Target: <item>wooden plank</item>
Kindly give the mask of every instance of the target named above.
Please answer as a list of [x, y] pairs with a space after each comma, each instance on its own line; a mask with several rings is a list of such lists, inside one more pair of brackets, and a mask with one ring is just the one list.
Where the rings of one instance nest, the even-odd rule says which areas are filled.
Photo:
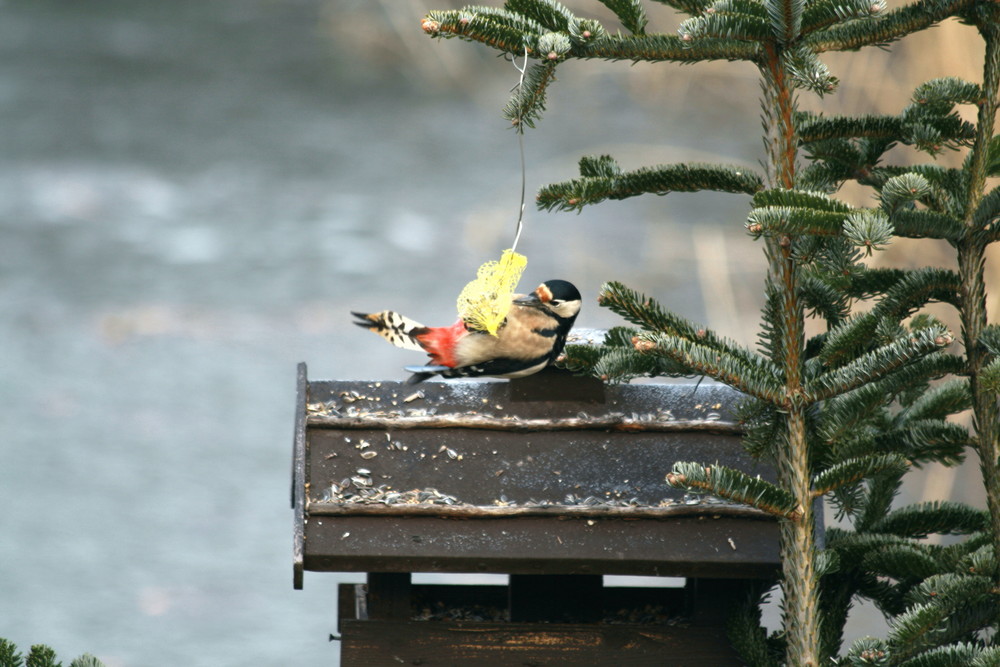
[[306, 363], [299, 363], [297, 369], [296, 416], [294, 429], [291, 486], [291, 505], [294, 512], [293, 527], [293, 589], [302, 589], [304, 574], [304, 536], [306, 493], [306, 464], [307, 460], [306, 449], [306, 407], [308, 399], [308, 384]]
[[780, 564], [777, 548], [778, 530], [777, 522], [705, 517], [660, 520], [570, 519], [523, 517], [477, 520], [450, 520], [431, 517], [379, 517], [347, 516], [311, 518], [306, 526], [306, 569], [314, 571], [477, 572], [528, 574], [635, 574], [639, 575], [772, 578]]
[[641, 385], [572, 387], [582, 379], [547, 372], [514, 382], [430, 382], [414, 387], [395, 382], [308, 382], [304, 463], [303, 568], [318, 571], [391, 572], [497, 572], [513, 574], [645, 574], [693, 577], [772, 577], [778, 566], [777, 523], [763, 513], [740, 506], [701, 502], [667, 486], [663, 478], [676, 461], [696, 460], [730, 466], [772, 480], [773, 470], [744, 453], [732, 408], [740, 395], [724, 385]]
[[510, 380], [508, 387], [511, 401], [528, 402], [551, 401], [556, 400], [583, 403], [606, 403], [605, 384], [596, 378], [577, 376], [566, 370], [550, 368], [543, 373], [528, 377]]
[[345, 667], [361, 667], [404, 664], [431, 667], [480, 665], [501, 666], [547, 665], [574, 666], [614, 665], [625, 667], [725, 667], [742, 664], [729, 646], [723, 629], [692, 626], [540, 624], [412, 621], [406, 622], [345, 620], [343, 624], [341, 663]]
[[602, 519], [617, 518], [635, 520], [639, 519], [718, 518], [757, 520], [770, 520], [771, 516], [763, 511], [745, 506], [706, 502], [694, 504], [675, 504], [660, 506], [617, 506], [601, 504], [593, 505], [538, 504], [519, 506], [499, 506], [411, 504], [312, 503], [306, 506], [310, 518], [348, 516], [384, 517], [388, 516], [405, 517], [427, 516], [448, 519], [479, 519], [529, 517]]
[[310, 430], [308, 447], [309, 485], [308, 502], [312, 508], [324, 502], [343, 504], [372, 494], [371, 504], [382, 504], [392, 491], [400, 495], [394, 504], [403, 505], [413, 502], [420, 491], [430, 493], [425, 503], [491, 506], [556, 505], [633, 505], [656, 506], [684, 501], [684, 492], [667, 487], [664, 479], [676, 461], [697, 460], [739, 468], [749, 474], [772, 478], [770, 467], [750, 459], [743, 451], [739, 437], [692, 432], [676, 433], [613, 433], [597, 430], [591, 431], [519, 433], [514, 432], [423, 429], [396, 431]]

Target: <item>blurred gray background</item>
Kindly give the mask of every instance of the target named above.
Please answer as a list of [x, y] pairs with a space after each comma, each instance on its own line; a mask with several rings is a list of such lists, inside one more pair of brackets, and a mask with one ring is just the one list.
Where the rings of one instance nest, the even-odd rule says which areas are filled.
[[[197, 0], [0, 0], [0, 632], [22, 648], [48, 642], [64, 661], [90, 651], [110, 666], [335, 664], [335, 576], [307, 573], [304, 591], [292, 591], [289, 472], [296, 362], [307, 361], [311, 378], [400, 379], [418, 358], [350, 325], [349, 310], [396, 309], [429, 324], [451, 323], [459, 289], [513, 240], [521, 179], [516, 136], [499, 114], [518, 73], [484, 46], [428, 40], [418, 23], [428, 9], [458, 6], [449, 1]], [[611, 152], [627, 169], [660, 162], [711, 161], [755, 167], [761, 156], [755, 71], [743, 63], [686, 67], [571, 61], [560, 68], [544, 119], [525, 139], [529, 204], [520, 250], [530, 258], [522, 288], [556, 277], [575, 281], [587, 299], [580, 326], [605, 328], [618, 322], [593, 302], [601, 282], [618, 279], [743, 343], [754, 343], [764, 266], [762, 249], [743, 233], [747, 198], [712, 193], [607, 203], [578, 215], [538, 213], [529, 201], [541, 184], [575, 177], [578, 157]], [[917, 81], [944, 73], [979, 78], [975, 41], [951, 24], [912, 42], [927, 63], [907, 74], [905, 50], [829, 59], [846, 84], [835, 102], [853, 111], [898, 111]], [[952, 470], [934, 469], [915, 476], [903, 500], [949, 497], [978, 503], [975, 468], [965, 484]], [[939, 249], [927, 243], [895, 254], [899, 263], [934, 261]], [[678, 17], [658, 4], [650, 7], [651, 30], [673, 31]], [[567, 5], [618, 27], [599, 3], [581, 0]], [[851, 632], [878, 630], [866, 614]]]

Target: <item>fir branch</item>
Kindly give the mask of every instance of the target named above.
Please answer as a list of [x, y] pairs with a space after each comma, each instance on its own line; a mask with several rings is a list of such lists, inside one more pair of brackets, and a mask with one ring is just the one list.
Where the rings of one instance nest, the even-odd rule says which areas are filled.
[[776, 449], [782, 446], [786, 439], [785, 424], [781, 419], [777, 408], [772, 404], [749, 396], [746, 400], [740, 402], [737, 410], [738, 420], [744, 429], [743, 446], [750, 455], [756, 458], [773, 457]]
[[600, 360], [604, 346], [594, 345], [566, 345], [563, 352], [556, 361], [556, 366], [575, 373], [588, 375], [592, 374], [593, 368]]
[[859, 209], [849, 214], [843, 224], [843, 236], [854, 245], [865, 250], [866, 255], [870, 255], [874, 250], [883, 248], [891, 241], [894, 229], [888, 218], [883, 211], [876, 209]]
[[457, 37], [485, 44], [503, 52], [520, 55], [527, 49], [532, 53], [538, 37], [547, 32], [544, 26], [518, 14], [494, 7], [476, 6], [469, 6], [460, 10], [437, 10], [429, 12], [423, 20], [422, 25], [425, 32], [434, 37]]
[[[850, 318], [837, 325], [828, 332], [820, 360], [826, 367], [835, 368], [853, 358], [871, 346], [875, 334], [881, 322], [902, 320], [916, 310], [930, 302], [939, 301], [954, 304], [958, 301], [958, 276], [953, 272], [943, 269], [927, 268], [903, 273], [890, 272], [872, 273], [859, 277], [858, 291], [867, 291], [873, 288], [878, 289], [871, 281], [880, 280], [884, 296], [872, 310]], [[868, 284], [860, 285], [862, 279]]]
[[839, 367], [881, 342], [875, 339], [880, 324], [884, 321], [877, 313], [869, 311], [856, 315], [852, 315], [831, 326], [822, 339], [823, 344], [816, 357], [809, 359], [807, 367], [807, 377], [814, 378], [830, 369]]
[[889, 178], [881, 187], [879, 191], [879, 196], [882, 209], [888, 214], [896, 212], [899, 208], [912, 202], [917, 201], [930, 194], [930, 183], [922, 175], [915, 173], [907, 173]]
[[866, 505], [866, 501], [869, 496], [868, 491], [864, 486], [859, 483], [854, 485], [842, 487], [828, 496], [828, 498], [835, 510], [835, 519], [842, 520], [848, 517], [855, 517]]
[[[833, 116], [813, 116], [802, 119], [798, 140], [806, 147], [838, 139], [858, 139], [881, 140], [887, 142], [899, 142], [914, 146], [931, 154], [935, 154], [945, 147], [957, 147], [967, 144], [972, 136], [972, 126], [956, 115], [940, 115], [914, 112], [923, 110], [911, 106], [902, 116], [872, 115], [857, 117]], [[883, 151], [888, 149], [887, 145], [879, 147]]]
[[1000, 646], [996, 645], [988, 647], [977, 647], [980, 653], [969, 663], [969, 667], [997, 667], [1000, 663]]
[[744, 393], [780, 405], [787, 403], [783, 386], [780, 382], [780, 374], [775, 366], [763, 358], [735, 348], [733, 353], [693, 342], [689, 339], [660, 333], [645, 333], [639, 335], [635, 341], [636, 349], [645, 354], [662, 356], [670, 359], [688, 369], [690, 373], [709, 376]]
[[860, 531], [866, 531], [871, 524], [880, 519], [890, 510], [893, 500], [897, 496], [902, 485], [903, 474], [886, 474], [873, 477], [869, 482], [860, 506], [860, 510], [855, 518], [855, 528]]
[[[758, 175], [744, 168], [713, 165], [687, 164], [677, 164], [641, 168], [635, 171], [618, 173], [614, 175], [590, 176], [545, 186], [537, 193], [536, 200], [539, 209], [568, 211], [581, 210], [585, 205], [597, 203], [608, 199], [619, 200], [648, 193], [663, 195], [672, 192], [691, 192], [707, 190], [735, 193], [752, 194], [763, 187], [763, 179]], [[584, 172], [584, 164], [581, 160], [581, 172]]]
[[854, 390], [828, 400], [823, 403], [818, 415], [817, 436], [822, 442], [829, 446], [852, 439], [863, 436], [864, 432], [860, 431], [861, 426], [874, 418], [889, 404], [894, 400], [894, 395], [883, 386], [887, 380], [876, 383], [865, 384]]
[[907, 275], [907, 271], [900, 269], [864, 267], [862, 271], [852, 274], [850, 282], [845, 289], [852, 298], [867, 298], [885, 293], [905, 279]]
[[[937, 572], [925, 577], [920, 583], [915, 586], [908, 597], [907, 602], [912, 605], [941, 602], [955, 604], [961, 604], [965, 602], [971, 602], [982, 596], [996, 593], [992, 588], [992, 583], [989, 577], [963, 572]], [[933, 547], [929, 545], [921, 545], [930, 551]], [[936, 551], [943, 553], [939, 546]]]
[[890, 577], [899, 581], [906, 581], [915, 582], [939, 573], [939, 564], [926, 544], [914, 543], [890, 545], [868, 553], [865, 557], [863, 563], [864, 569], [877, 575]]
[[990, 241], [994, 241], [1000, 238], [1000, 205], [1000, 186], [997, 186], [981, 199], [973, 215], [973, 223], [979, 228], [986, 230]]
[[682, 63], [689, 63], [716, 60], [730, 60], [756, 61], [760, 53], [760, 44], [737, 40], [715, 39], [706, 39], [691, 41], [676, 35], [646, 34], [626, 36], [609, 36], [575, 48], [571, 57], [652, 62], [668, 61]]
[[961, 237], [963, 227], [958, 220], [949, 215], [925, 209], [902, 209], [896, 211], [891, 215], [890, 220], [897, 236], [909, 238], [930, 238], [954, 241]]
[[841, 456], [859, 456], [875, 451], [901, 453], [916, 467], [932, 462], [953, 465], [962, 462], [966, 448], [972, 443], [968, 432], [962, 425], [938, 420], [916, 420], [905, 425], [892, 428], [887, 428], [876, 433], [868, 433], [840, 442], [836, 452]]
[[932, 267], [902, 272], [898, 281], [890, 289], [872, 311], [882, 315], [898, 319], [902, 319], [928, 303], [935, 302], [947, 303], [957, 307], [959, 300], [958, 295], [960, 283], [960, 277], [953, 271]]
[[928, 388], [899, 414], [897, 418], [897, 423], [905, 423], [925, 419], [936, 419], [943, 420], [948, 416], [971, 408], [972, 402], [968, 378], [953, 378], [949, 380]]
[[796, 207], [763, 207], [752, 210], [748, 217], [746, 228], [753, 236], [794, 235], [806, 234], [813, 235], [839, 236], [842, 232], [846, 216], [842, 213]]
[[609, 38], [607, 32], [601, 23], [593, 19], [576, 19], [570, 22], [568, 29], [569, 35], [573, 43], [578, 47], [585, 46], [589, 44]]
[[864, 667], [878, 665], [888, 665], [889, 647], [883, 640], [872, 637], [862, 637], [853, 643], [846, 657], [847, 662], [845, 664], [851, 667]]
[[[964, 627], [962, 612], [967, 610], [991, 591], [992, 581], [986, 577], [956, 576], [936, 576], [934, 595], [930, 601], [916, 605], [894, 618], [887, 638], [890, 644], [895, 647], [894, 656], [897, 661], [911, 657], [923, 651], [943, 645], [974, 628]], [[997, 605], [991, 605], [995, 616]], [[974, 622], [969, 625], [979, 625]]]
[[989, 144], [987, 151], [985, 168], [986, 176], [992, 177], [1000, 175], [1000, 134], [993, 137]]
[[528, 18], [536, 22], [551, 31], [568, 32], [570, 24], [577, 19], [568, 8], [553, 0], [506, 0], [504, 5], [507, 10]]
[[586, 374], [600, 378], [608, 383], [626, 382], [637, 377], [677, 376], [690, 375], [690, 370], [666, 358], [638, 353], [632, 341], [639, 332], [635, 329], [624, 327], [614, 327], [605, 333], [603, 345], [568, 345], [555, 365], [579, 374]]
[[602, 155], [600, 156], [584, 156], [579, 161], [579, 170], [582, 177], [589, 178], [614, 178], [620, 176], [622, 171], [617, 162], [609, 155]]
[[803, 509], [794, 496], [772, 483], [737, 470], [717, 465], [704, 466], [700, 464], [687, 462], [677, 462], [666, 478], [668, 485], [701, 493], [709, 493], [715, 496], [756, 508], [774, 516], [797, 521], [803, 516]]
[[965, 81], [957, 77], [940, 77], [920, 84], [915, 90], [912, 96], [913, 102], [918, 105], [931, 107], [943, 104], [947, 110], [954, 104], [977, 105], [982, 99], [984, 94], [982, 88], [978, 84]]
[[806, 35], [831, 26], [853, 19], [873, 17], [885, 11], [886, 7], [884, 0], [818, 0], [807, 4], [804, 10], [802, 21], [802, 34]]
[[503, 115], [521, 133], [525, 127], [534, 128], [535, 124], [545, 109], [547, 87], [555, 78], [556, 63], [550, 61], [533, 65], [527, 69], [522, 83], [514, 89], [511, 98], [503, 110]]
[[605, 346], [599, 348], [599, 356], [589, 372], [605, 382], [611, 383], [626, 382], [638, 377], [681, 376], [688, 376], [696, 374], [688, 367], [671, 359], [660, 356], [644, 354], [640, 353], [633, 348]]
[[104, 663], [94, 656], [89, 654], [83, 654], [70, 663], [69, 667], [104, 667]]
[[[960, 561], [954, 569], [958, 572], [965, 572], [970, 574], [987, 576], [995, 579], [1000, 572], [1000, 567], [991, 544], [991, 535], [986, 532], [973, 536], [964, 543], [960, 543], [955, 547], [966, 547], [969, 551]], [[978, 543], [978, 547], [972, 548]]]
[[909, 336], [881, 346], [837, 368], [822, 374], [806, 382], [805, 392], [810, 402], [830, 398], [856, 388], [867, 382], [879, 379], [930, 353], [951, 344], [953, 338], [945, 331], [936, 329], [914, 332]]
[[29, 653], [25, 658], [25, 667], [63, 667], [57, 660], [55, 650], [48, 646], [41, 644], [31, 646]]
[[0, 638], [0, 665], [15, 667], [22, 667], [23, 663], [23, 658], [14, 643], [4, 638]]
[[803, 303], [809, 314], [821, 317], [832, 325], [835, 325], [847, 317], [849, 310], [849, 300], [842, 288], [819, 276], [804, 275], [800, 282], [800, 292]]
[[603, 4], [609, 8], [618, 18], [622, 25], [633, 34], [643, 34], [648, 20], [646, 16], [644, 7], [642, 5], [641, 0], [598, 0]]
[[[951, 169], [929, 164], [922, 164], [905, 169], [923, 175], [931, 184], [931, 191], [929, 195], [923, 198], [921, 202], [936, 211], [949, 214], [962, 219], [965, 214], [965, 200], [968, 183], [966, 174], [961, 169]], [[880, 173], [892, 174], [892, 170], [886, 169]], [[899, 168], [900, 172], [905, 168]]]
[[770, 586], [770, 582], [748, 584], [745, 598], [737, 601], [734, 609], [728, 618], [726, 626], [727, 638], [742, 660], [751, 667], [778, 667], [782, 664], [780, 652], [775, 650], [774, 644], [768, 641], [767, 631], [762, 622], [762, 605], [767, 602], [769, 596], [767, 590]]
[[672, 7], [680, 11], [689, 15], [700, 15], [709, 7], [713, 4], [712, 0], [653, 0]]
[[[922, 653], [913, 658], [901, 663], [901, 667], [971, 667], [1000, 664], [1000, 659], [996, 662], [983, 663], [979, 660], [984, 654], [984, 648], [980, 645], [969, 643], [957, 643], [938, 647]], [[993, 654], [1000, 658], [1000, 652]]]
[[983, 327], [979, 335], [978, 344], [992, 356], [1000, 356], [1000, 325], [994, 324]]
[[805, 38], [806, 44], [816, 52], [856, 50], [865, 46], [883, 46], [914, 32], [921, 30], [947, 18], [972, 5], [975, 0], [918, 0], [912, 4], [884, 13], [879, 17], [869, 21], [853, 21], [833, 26], [827, 29], [817, 31]]
[[762, 0], [769, 17], [771, 35], [779, 44], [788, 45], [796, 41], [801, 33], [803, 12], [806, 4], [805, 0]]
[[760, 330], [758, 336], [758, 346], [769, 360], [776, 364], [783, 360], [786, 341], [782, 335], [778, 323], [785, 296], [771, 280], [765, 282], [765, 301], [761, 311]]
[[987, 512], [960, 503], [948, 501], [931, 501], [907, 506], [892, 511], [886, 517], [870, 526], [868, 530], [878, 533], [889, 533], [903, 537], [924, 538], [931, 534], [950, 534], [957, 535], [968, 534], [984, 530], [988, 527], [989, 519]]
[[815, 116], [801, 120], [797, 130], [800, 144], [807, 145], [832, 139], [859, 138], [875, 138], [896, 140], [904, 134], [903, 120], [895, 116], [883, 115], [867, 115], [858, 117], [840, 116]]
[[705, 13], [717, 15], [755, 16], [763, 21], [768, 21], [768, 13], [766, 8], [757, 0], [716, 0], [701, 13]]
[[981, 368], [977, 377], [979, 385], [985, 391], [995, 394], [1000, 394], [1000, 358], [994, 358]]
[[822, 192], [816, 192], [793, 189], [771, 188], [754, 193], [753, 203], [754, 207], [775, 207], [806, 208], [821, 211], [847, 213], [853, 210], [851, 206]]
[[723, 14], [712, 13], [698, 16], [687, 19], [678, 26], [678, 31], [683, 41], [696, 43], [701, 40], [710, 39], [745, 41], [756, 43], [763, 43], [771, 37], [770, 27], [766, 21], [752, 14], [738, 14], [731, 12]]
[[827, 66], [819, 59], [818, 55], [807, 48], [800, 45], [783, 51], [783, 61], [790, 78], [798, 88], [808, 90], [820, 96], [833, 92], [840, 81], [831, 74]]
[[654, 299], [615, 281], [609, 281], [600, 288], [597, 299], [598, 304], [611, 310], [628, 321], [646, 330], [657, 331], [697, 340], [708, 346], [726, 348], [730, 345], [722, 338], [717, 336], [712, 332], [664, 308]]
[[830, 493], [844, 486], [855, 484], [860, 481], [877, 475], [890, 474], [896, 474], [901, 475], [907, 471], [908, 463], [903, 456], [896, 454], [880, 454], [842, 460], [815, 476], [813, 480], [813, 495], [817, 497]]
[[[881, 411], [892, 402], [899, 393], [911, 387], [924, 385], [928, 380], [962, 370], [965, 362], [960, 357], [935, 352], [878, 381], [825, 401], [819, 414], [816, 436], [829, 446], [837, 445], [837, 457], [859, 456], [876, 451], [897, 451], [916, 463], [933, 460], [955, 461], [961, 454], [968, 441], [968, 434], [950, 431], [955, 425], [932, 427], [923, 418], [900, 419], [893, 429], [887, 419], [878, 420], [879, 435], [861, 429], [867, 422], [878, 417]], [[912, 427], [919, 429], [919, 437], [913, 438]], [[937, 433], [929, 434], [927, 428], [934, 428]], [[915, 449], [915, 444], [921, 446], [920, 450]]]
[[[939, 546], [939, 560], [942, 564], [941, 574], [964, 574], [978, 576], [996, 577], [997, 571], [995, 567], [997, 561], [993, 558], [989, 543], [990, 536], [988, 532], [971, 533], [965, 540], [956, 540], [946, 546]], [[907, 601], [912, 602], [926, 601], [911, 596]]]
[[850, 531], [830, 526], [827, 530], [827, 542], [828, 548], [836, 550], [840, 557], [841, 562], [858, 565], [866, 554], [884, 548], [913, 544], [912, 540], [894, 535], [881, 533], [872, 533], [861, 531]]
[[817, 554], [816, 572], [820, 579], [820, 604], [824, 611], [821, 620], [821, 654], [833, 657], [839, 654], [843, 641], [843, 632], [857, 587], [854, 582], [854, 577], [843, 573], [844, 567], [836, 550], [825, 549]]

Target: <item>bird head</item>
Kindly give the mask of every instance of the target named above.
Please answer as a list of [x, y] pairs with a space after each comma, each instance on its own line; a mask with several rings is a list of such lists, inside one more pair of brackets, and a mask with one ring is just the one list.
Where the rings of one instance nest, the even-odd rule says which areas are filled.
[[553, 315], [561, 320], [573, 321], [580, 311], [582, 303], [582, 297], [574, 285], [564, 280], [553, 279], [543, 283], [530, 294], [516, 299], [512, 302], [516, 305], [541, 309]]

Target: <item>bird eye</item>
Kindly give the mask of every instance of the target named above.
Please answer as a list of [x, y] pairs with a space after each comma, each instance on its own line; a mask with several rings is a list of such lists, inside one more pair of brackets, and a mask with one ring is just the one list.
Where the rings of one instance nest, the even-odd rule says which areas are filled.
[[561, 305], [565, 301], [556, 299], [549, 300], [549, 304], [555, 307], [557, 307]]

